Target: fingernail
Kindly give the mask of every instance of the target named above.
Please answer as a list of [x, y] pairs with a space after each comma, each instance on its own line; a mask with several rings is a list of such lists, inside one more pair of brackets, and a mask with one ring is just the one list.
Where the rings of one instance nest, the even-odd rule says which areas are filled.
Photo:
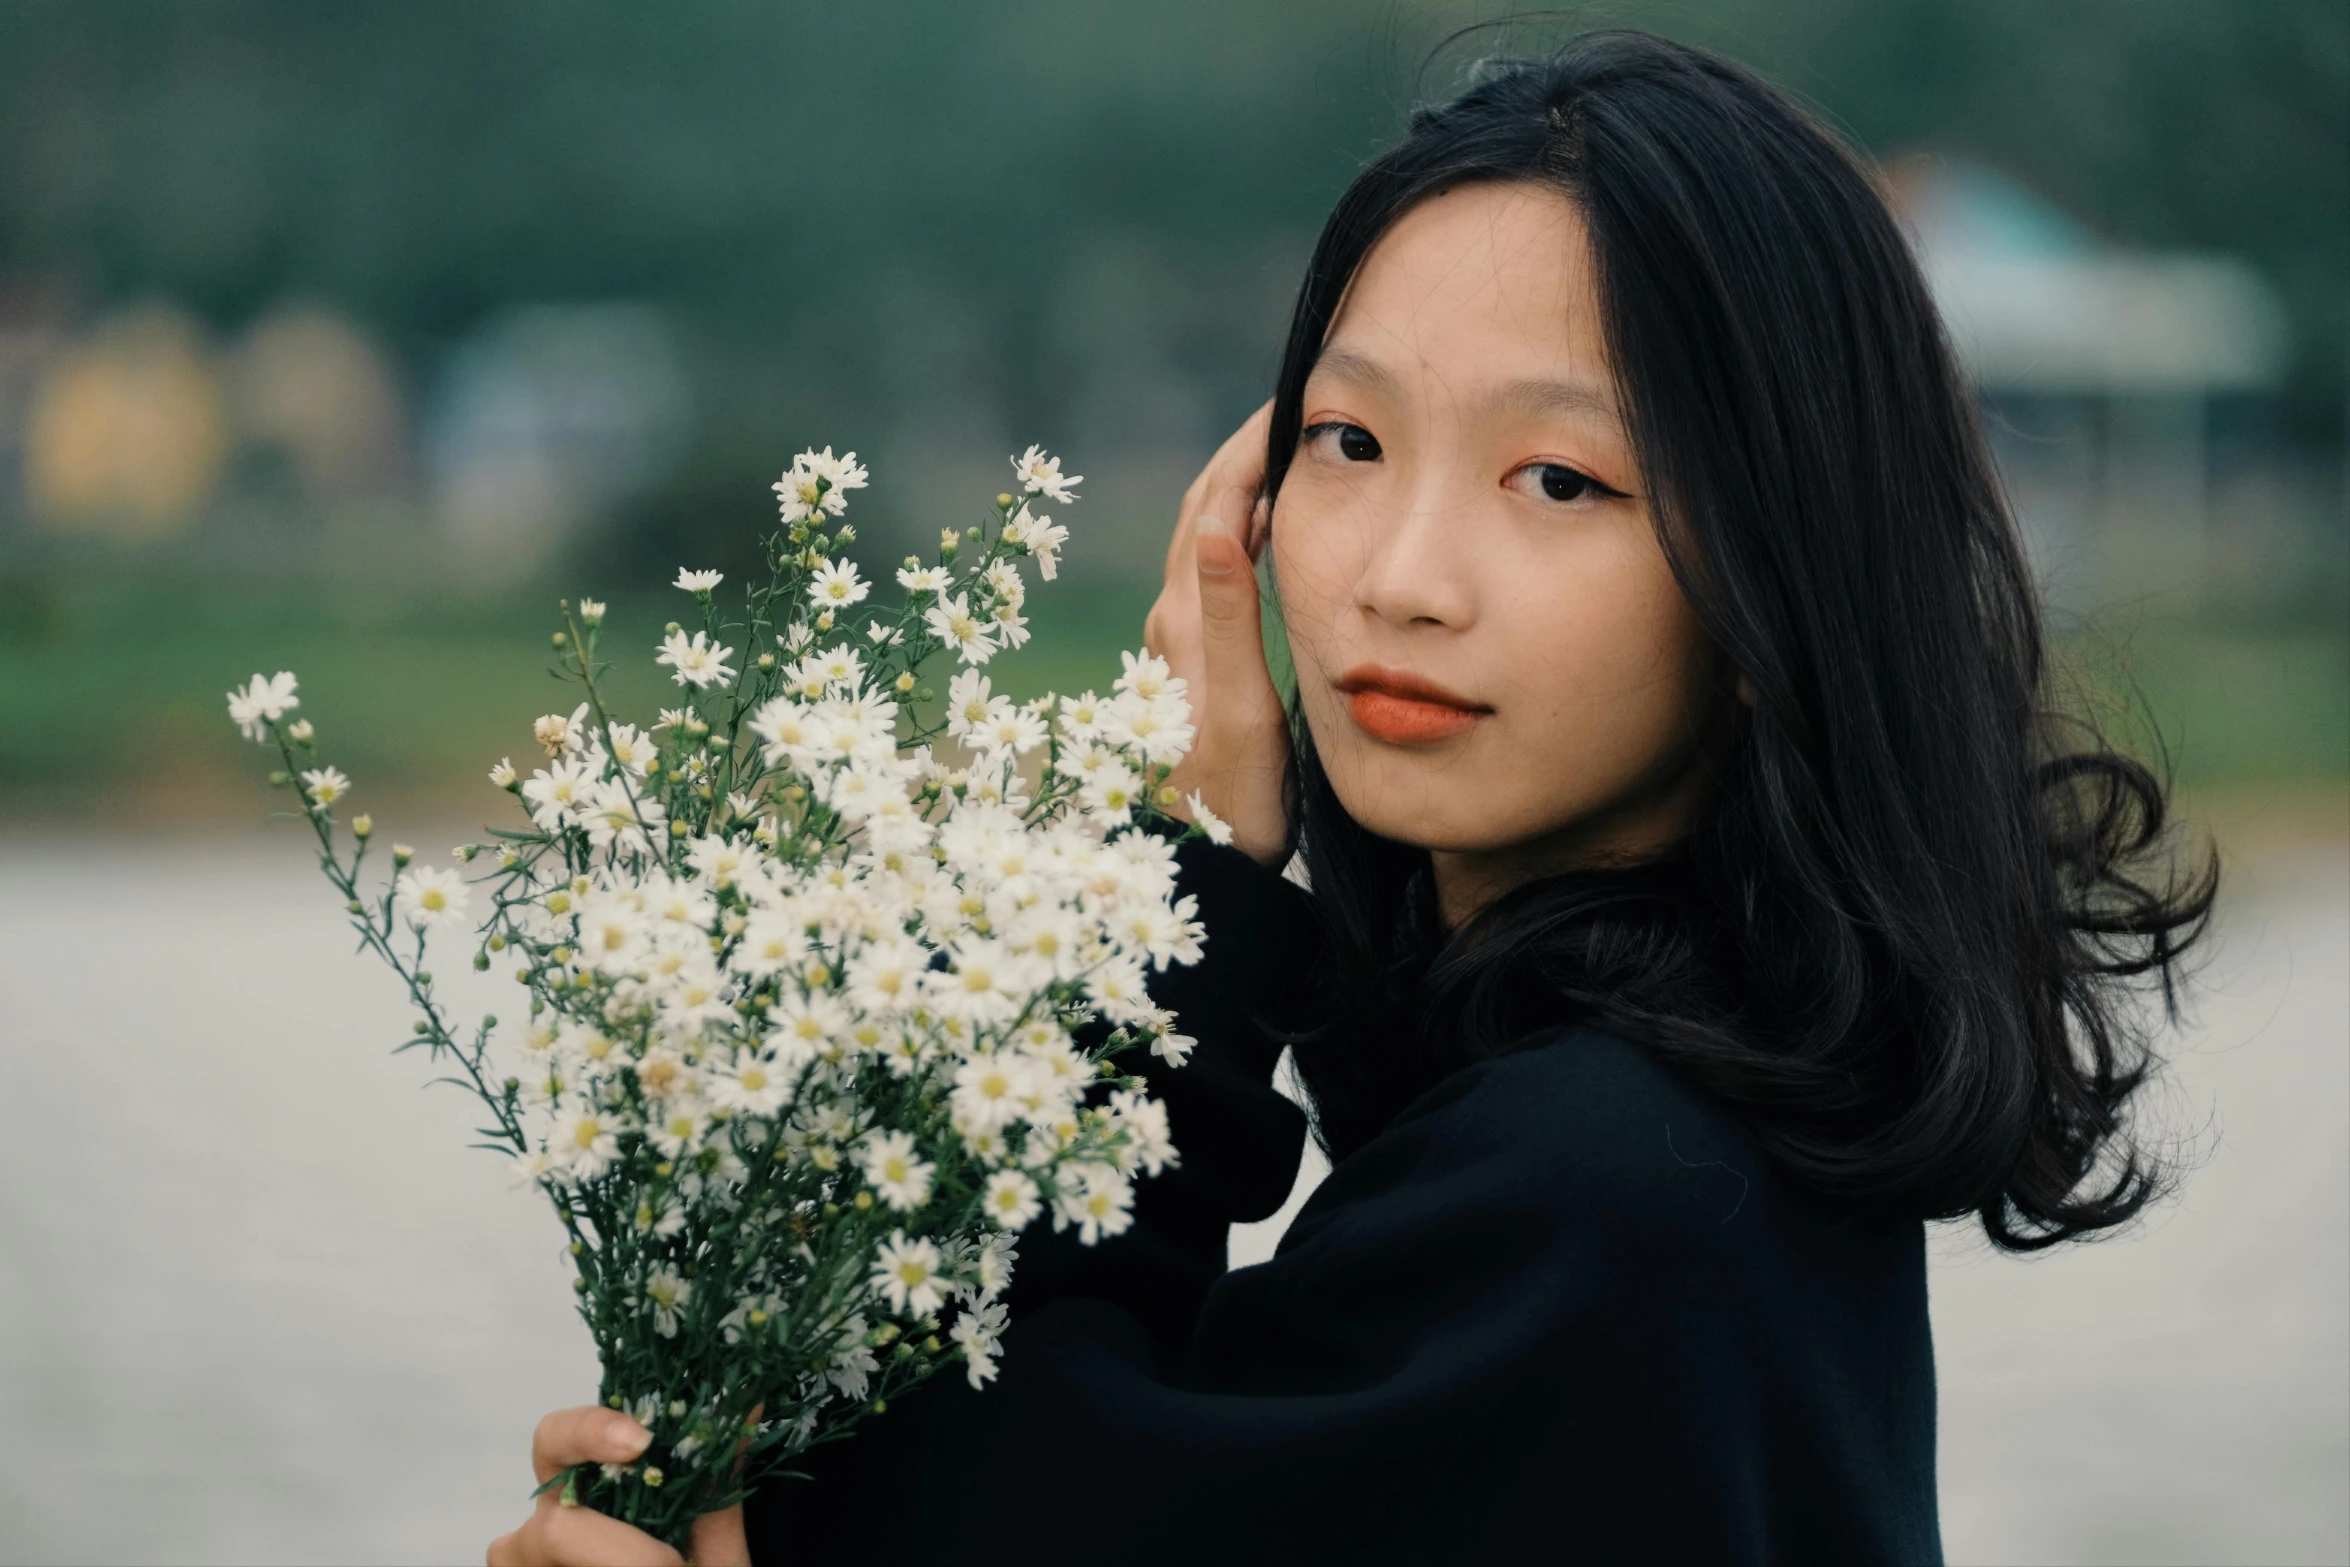
[[[1232, 535], [1222, 518], [1212, 515], [1203, 515], [1195, 522], [1195, 540], [1214, 538], [1228, 539]], [[1220, 551], [1215, 553], [1199, 552], [1196, 557], [1198, 569], [1202, 574], [1217, 575], [1230, 574], [1232, 568]]]
[[612, 1429], [612, 1436], [625, 1459], [632, 1459], [644, 1451], [650, 1444], [652, 1433], [638, 1422], [623, 1415]]

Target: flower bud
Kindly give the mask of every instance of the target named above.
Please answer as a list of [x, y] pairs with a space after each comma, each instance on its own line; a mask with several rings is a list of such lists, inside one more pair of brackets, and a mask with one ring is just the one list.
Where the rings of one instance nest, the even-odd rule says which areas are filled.
[[363, 813], [353, 818], [350, 826], [355, 837], [364, 839], [371, 835], [374, 825], [370, 814]]
[[940, 549], [943, 555], [952, 556], [960, 547], [961, 535], [952, 529], [942, 529], [940, 537]]
[[776, 661], [773, 653], [761, 653], [756, 661], [756, 667], [763, 671], [770, 671], [775, 667]]
[[996, 503], [999, 508], [1008, 510], [1012, 506], [1014, 497], [1008, 493], [999, 493], [996, 499]]
[[670, 834], [674, 837], [681, 838], [687, 836], [689, 829], [687, 823], [682, 820], [672, 820], [669, 825]]
[[1171, 807], [1179, 800], [1178, 792], [1171, 786], [1162, 786], [1157, 792], [1156, 798], [1157, 804], [1163, 807]]
[[856, 536], [855, 531], [852, 525], [844, 523], [838, 530], [836, 536], [836, 542], [842, 544], [854, 543]]
[[488, 939], [487, 946], [492, 953], [503, 951], [507, 944], [507, 938], [502, 934], [492, 934]]
[[900, 675], [894, 683], [894, 688], [902, 694], [914, 692], [916, 685], [915, 677], [908, 671]]
[[354, 915], [358, 915], [364, 913], [364, 905], [355, 899], [348, 902], [346, 906], [348, 912]]
[[595, 600], [583, 599], [580, 603], [578, 611], [580, 621], [586, 626], [596, 627], [601, 625], [606, 609], [605, 603]]
[[643, 1483], [649, 1487], [657, 1488], [663, 1483], [664, 1477], [663, 1471], [657, 1467], [649, 1466], [642, 1471]]
[[560, 651], [567, 647], [569, 642], [568, 633], [561, 631], [557, 631], [552, 634], [550, 639], [551, 647], [555, 650]]
[[410, 863], [414, 855], [412, 846], [402, 843], [394, 843], [392, 850], [394, 861], [396, 867], [403, 867]]
[[680, 634], [682, 630], [681, 624], [673, 620], [664, 624], [664, 636], [674, 636]]
[[314, 737], [314, 728], [308, 719], [295, 720], [289, 727], [288, 734], [296, 742], [306, 746], [310, 745]]
[[869, 1209], [872, 1205], [873, 1200], [870, 1192], [860, 1190], [854, 1198], [854, 1206], [861, 1210]]
[[490, 958], [486, 952], [476, 952], [473, 961], [473, 967], [478, 972], [486, 972], [490, 966]]
[[835, 626], [835, 616], [833, 610], [827, 609], [820, 613], [815, 623], [819, 632], [829, 632]]
[[272, 770], [268, 777], [269, 784], [273, 787], [282, 787], [291, 782], [291, 775], [283, 770]]

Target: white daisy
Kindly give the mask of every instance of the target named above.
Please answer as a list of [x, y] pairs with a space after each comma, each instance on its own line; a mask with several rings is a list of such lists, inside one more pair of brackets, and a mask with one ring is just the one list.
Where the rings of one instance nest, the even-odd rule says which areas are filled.
[[910, 1239], [900, 1229], [881, 1245], [871, 1277], [872, 1284], [888, 1301], [893, 1309], [903, 1315], [920, 1316], [937, 1311], [944, 1302], [945, 1281], [941, 1276], [942, 1259], [937, 1247], [928, 1239]]
[[997, 649], [995, 623], [987, 617], [972, 610], [966, 594], [958, 594], [925, 610], [924, 619], [931, 632], [943, 643], [954, 649], [961, 662], [968, 665], [985, 664]]
[[712, 645], [706, 633], [696, 630], [689, 639], [681, 630], [666, 637], [654, 662], [673, 667], [675, 683], [701, 688], [714, 684], [725, 685], [731, 683], [735, 673], [727, 664], [733, 653], [722, 645]]
[[682, 1309], [690, 1302], [691, 1285], [673, 1270], [657, 1269], [647, 1274], [642, 1293], [643, 1304], [649, 1307], [653, 1313], [656, 1332], [663, 1337], [675, 1337], [678, 1331]]
[[1059, 459], [1048, 455], [1038, 446], [1030, 445], [1021, 456], [1011, 459], [1017, 479], [1024, 491], [1043, 494], [1060, 503], [1072, 503], [1076, 498], [1072, 492], [1073, 487], [1082, 482], [1082, 476], [1062, 476]]
[[709, 1092], [712, 1100], [725, 1108], [746, 1114], [773, 1115], [782, 1105], [790, 1092], [794, 1071], [760, 1053], [745, 1050], [731, 1068], [719, 1071], [710, 1082]]
[[1184, 797], [1193, 821], [1212, 842], [1218, 845], [1229, 845], [1232, 840], [1232, 828], [1205, 804], [1199, 792], [1194, 791]]
[[1164, 1032], [1154, 1038], [1150, 1047], [1151, 1054], [1178, 1067], [1185, 1064], [1198, 1042], [1194, 1037], [1174, 1032]]
[[257, 741], [268, 739], [269, 725], [300, 704], [295, 694], [297, 683], [294, 673], [282, 671], [266, 679], [257, 672], [245, 688], [227, 693], [229, 715], [247, 739]]
[[589, 704], [583, 702], [568, 716], [557, 714], [543, 715], [534, 722], [534, 737], [542, 746], [550, 758], [581, 751], [587, 741]]
[[592, 1110], [579, 1110], [563, 1119], [550, 1134], [548, 1152], [555, 1165], [576, 1179], [585, 1180], [601, 1176], [618, 1155], [616, 1129], [609, 1119]]
[[338, 769], [331, 767], [304, 771], [301, 775], [305, 795], [312, 801], [315, 810], [323, 813], [348, 793], [351, 787], [351, 780]]
[[681, 568], [673, 586], [678, 589], [704, 596], [716, 588], [723, 579], [723, 574], [715, 570], [694, 571]]
[[1025, 1058], [1009, 1052], [979, 1054], [957, 1070], [952, 1101], [953, 1112], [968, 1131], [995, 1131], [1024, 1116], [1034, 1070]]
[[463, 927], [470, 897], [470, 888], [455, 871], [435, 867], [415, 866], [402, 873], [395, 882], [395, 909], [416, 930], [438, 927]]
[[1076, 1177], [1073, 1181], [1066, 1180], [1055, 1202], [1054, 1227], [1057, 1232], [1070, 1223], [1078, 1226], [1080, 1243], [1093, 1246], [1104, 1236], [1117, 1236], [1132, 1224], [1133, 1189], [1128, 1179], [1109, 1164], [1087, 1163], [1069, 1167], [1066, 1175]]
[[866, 1180], [885, 1203], [895, 1211], [908, 1212], [921, 1207], [928, 1200], [936, 1168], [934, 1164], [917, 1157], [914, 1136], [899, 1130], [871, 1135], [862, 1156]]
[[998, 1302], [983, 1307], [962, 1312], [949, 1334], [966, 1356], [968, 1384], [976, 1390], [995, 1376], [1000, 1334], [1008, 1318], [1008, 1308]]
[[1052, 522], [1049, 517], [1033, 513], [1024, 505], [1003, 527], [1003, 537], [1012, 544], [1026, 548], [1036, 560], [1043, 580], [1052, 581], [1057, 578], [1058, 550], [1068, 536], [1068, 529]]
[[990, 1177], [984, 1189], [982, 1207], [989, 1219], [1007, 1231], [1021, 1230], [1041, 1213], [1041, 1193], [1036, 1183], [1025, 1174], [1016, 1170], [1002, 1170]]
[[861, 579], [853, 562], [841, 560], [827, 563], [815, 572], [808, 590], [810, 599], [821, 608], [839, 610], [863, 601], [869, 594], [871, 585]]

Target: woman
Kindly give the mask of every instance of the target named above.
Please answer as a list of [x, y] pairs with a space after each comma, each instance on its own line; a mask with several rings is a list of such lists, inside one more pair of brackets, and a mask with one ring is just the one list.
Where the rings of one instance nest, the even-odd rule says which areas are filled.
[[[1026, 1242], [1001, 1380], [983, 1395], [942, 1377], [735, 1512], [703, 1520], [700, 1561], [1477, 1561], [1515, 1550], [1589, 1561], [1939, 1561], [1923, 1220], [1974, 1214], [2001, 1246], [2034, 1249], [2122, 1224], [2161, 1187], [2123, 1118], [2149, 1058], [2119, 991], [2134, 976], [2168, 982], [2211, 903], [2211, 873], [2168, 875], [2158, 781], [2044, 716], [2041, 629], [2010, 519], [1919, 271], [1867, 175], [1829, 134], [1744, 70], [1649, 35], [1596, 33], [1428, 112], [1344, 194], [1313, 255], [1274, 395], [1187, 494], [1148, 638], [1191, 683], [1201, 738], [1180, 779], [1233, 825], [1234, 847], [1186, 846], [1182, 874], [1209, 929], [1208, 961], [1165, 982], [1200, 1047], [1187, 1068], [1156, 1076], [1184, 1162], [1143, 1189], [1133, 1233], [1091, 1252], [1052, 1236]], [[1268, 1081], [1289, 1043], [1332, 1169], [1266, 1264], [1225, 1272], [1226, 1227], [1272, 1213], [1292, 1185], [1305, 1122]], [[491, 1560], [664, 1560], [658, 1545], [595, 1515], [544, 1506]], [[589, 1408], [541, 1425], [538, 1466], [630, 1458], [645, 1439], [623, 1416]], [[1253, 560], [1266, 550], [1298, 682], [1290, 715], [1267, 673]], [[1279, 873], [1297, 852], [1311, 893]]]

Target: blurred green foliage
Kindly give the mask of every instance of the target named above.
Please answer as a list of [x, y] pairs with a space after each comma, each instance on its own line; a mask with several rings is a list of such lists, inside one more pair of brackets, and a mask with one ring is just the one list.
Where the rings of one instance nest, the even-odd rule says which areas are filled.
[[[55, 595], [46, 636], [0, 642], [0, 794], [16, 816], [182, 823], [234, 819], [273, 803], [261, 786], [271, 758], [238, 737], [226, 718], [224, 692], [253, 673], [292, 667], [302, 678], [303, 715], [318, 725], [322, 758], [345, 767], [361, 784], [354, 809], [397, 807], [504, 822], [506, 810], [482, 776], [501, 754], [530, 766], [530, 718], [579, 701], [578, 688], [550, 679], [546, 634], [561, 622], [551, 601], [449, 607], [412, 599], [318, 598], [282, 585], [258, 583], [195, 594], [157, 587], [92, 584]], [[2340, 628], [2302, 622], [2252, 627], [2150, 613], [2107, 619], [2063, 645], [2068, 705], [2088, 711], [2117, 739], [2146, 755], [2163, 752], [2189, 787], [2336, 782], [2350, 776], [2350, 645]], [[1035, 589], [1035, 642], [989, 666], [1000, 688], [1019, 698], [1106, 684], [1118, 672], [1118, 649], [1137, 645], [1149, 590], [1063, 584]], [[682, 594], [612, 604], [603, 645], [614, 666], [605, 687], [623, 716], [647, 721], [680, 693], [651, 662], [663, 622], [687, 606]]]

